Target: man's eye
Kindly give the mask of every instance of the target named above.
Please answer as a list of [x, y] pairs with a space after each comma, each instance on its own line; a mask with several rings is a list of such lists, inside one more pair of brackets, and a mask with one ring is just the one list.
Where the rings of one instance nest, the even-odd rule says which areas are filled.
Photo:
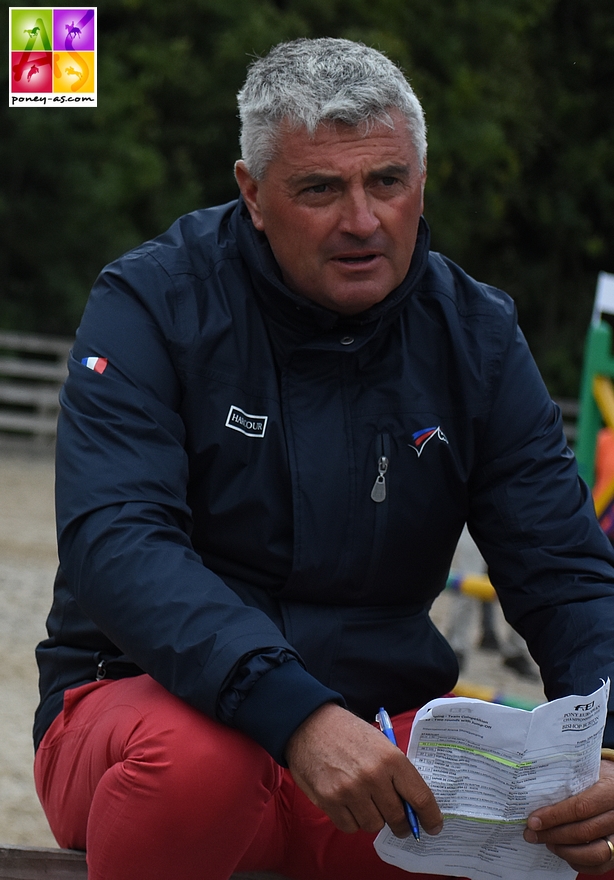
[[328, 188], [328, 185], [324, 183], [320, 184], [315, 184], [307, 188], [305, 192], [317, 194], [322, 194], [326, 192]]
[[384, 177], [382, 178], [381, 179], [381, 183], [385, 186], [391, 186], [395, 185], [398, 181], [398, 179], [394, 177]]

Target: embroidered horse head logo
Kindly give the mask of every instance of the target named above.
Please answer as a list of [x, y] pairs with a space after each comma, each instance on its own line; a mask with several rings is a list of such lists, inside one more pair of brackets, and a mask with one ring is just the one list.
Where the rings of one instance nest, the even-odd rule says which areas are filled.
[[413, 443], [408, 444], [410, 448], [415, 450], [419, 458], [428, 442], [435, 437], [447, 444], [450, 442], [442, 431], [440, 426], [433, 427], [425, 428], [415, 432], [412, 435]]

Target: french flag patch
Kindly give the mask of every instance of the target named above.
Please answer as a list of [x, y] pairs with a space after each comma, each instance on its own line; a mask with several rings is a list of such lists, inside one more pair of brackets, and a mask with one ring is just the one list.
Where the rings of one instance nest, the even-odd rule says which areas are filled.
[[100, 374], [102, 374], [107, 367], [108, 361], [106, 358], [92, 356], [81, 359], [81, 363], [88, 368]]

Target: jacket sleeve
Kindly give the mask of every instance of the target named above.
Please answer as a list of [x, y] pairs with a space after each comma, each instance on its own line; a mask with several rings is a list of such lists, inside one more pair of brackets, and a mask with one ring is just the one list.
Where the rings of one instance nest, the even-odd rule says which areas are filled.
[[[508, 347], [502, 354], [492, 392], [492, 408], [479, 445], [481, 452], [474, 469], [470, 495], [469, 527], [489, 567], [490, 578], [499, 595], [506, 618], [520, 632], [541, 669], [546, 695], [550, 700], [569, 693], [589, 694], [600, 685], [600, 679], [614, 678], [614, 555], [610, 544], [597, 523], [590, 491], [578, 476], [575, 458], [565, 442], [559, 408], [551, 401], [520, 331], [515, 327]], [[614, 720], [611, 707], [605, 738], [608, 744], [614, 743]]]
[[[221, 578], [206, 568], [190, 544], [191, 514], [186, 498], [189, 473], [184, 444], [186, 429], [180, 414], [182, 389], [171, 353], [179, 335], [178, 296], [170, 280], [151, 256], [129, 255], [101, 275], [88, 302], [70, 359], [69, 376], [61, 395], [61, 412], [58, 429], [56, 499], [60, 563], [79, 607], [122, 652], [171, 692], [213, 718], [217, 716], [220, 691], [233, 686], [233, 670], [240, 670], [242, 657], [274, 656], [279, 662], [254, 662], [260, 673], [251, 676], [238, 672], [250, 689], [241, 693], [231, 718], [222, 712], [224, 718], [262, 744], [281, 764], [287, 738], [314, 709], [328, 700], [342, 702], [340, 695], [322, 685], [306, 672], [299, 657], [270, 619], [258, 609], [246, 606]], [[82, 361], [102, 357], [93, 369]]]

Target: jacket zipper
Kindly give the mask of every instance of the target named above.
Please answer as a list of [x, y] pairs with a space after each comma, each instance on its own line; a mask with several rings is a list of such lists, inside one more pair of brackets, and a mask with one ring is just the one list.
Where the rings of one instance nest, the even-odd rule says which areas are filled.
[[381, 454], [378, 460], [378, 476], [377, 476], [371, 492], [371, 497], [374, 502], [379, 503], [383, 502], [386, 498], [386, 475], [389, 464], [388, 456]]
[[376, 503], [374, 531], [373, 535], [371, 556], [364, 582], [364, 587], [368, 588], [373, 580], [381, 559], [386, 532], [388, 516], [388, 504], [384, 503], [387, 497], [388, 491], [390, 460], [390, 438], [388, 434], [380, 434], [378, 440], [377, 475], [370, 494], [372, 501]]

